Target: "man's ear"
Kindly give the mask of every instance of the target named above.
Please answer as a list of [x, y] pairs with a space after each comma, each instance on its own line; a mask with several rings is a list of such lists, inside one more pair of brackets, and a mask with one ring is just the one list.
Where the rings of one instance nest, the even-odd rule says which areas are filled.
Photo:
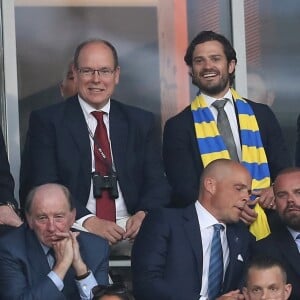
[[204, 180], [204, 189], [211, 194], [214, 194], [216, 190], [216, 179], [212, 177], [206, 177]]
[[292, 289], [292, 285], [290, 284], [286, 284], [285, 287], [285, 300], [289, 299]]

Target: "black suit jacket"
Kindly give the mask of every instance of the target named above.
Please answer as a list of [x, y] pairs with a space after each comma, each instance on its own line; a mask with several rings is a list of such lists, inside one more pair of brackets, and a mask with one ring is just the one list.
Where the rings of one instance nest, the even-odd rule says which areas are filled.
[[[202, 254], [202, 244], [199, 224], [195, 206], [196, 205], [192, 204], [187, 207], [179, 209], [173, 208], [169, 208], [162, 209], [149, 213], [143, 223], [138, 235], [135, 240], [132, 252], [132, 261], [133, 289], [137, 300], [151, 300], [155, 299], [166, 300], [198, 300], [200, 294], [202, 283], [202, 271], [203, 267]], [[236, 224], [231, 224], [227, 226], [227, 237], [229, 248], [229, 264], [225, 274], [225, 278], [222, 293], [237, 289], [242, 279], [245, 264], [249, 258], [252, 245], [254, 242], [254, 238], [243, 223], [240, 222]]]
[[[200, 177], [203, 170], [203, 165], [199, 151], [195, 133], [193, 117], [189, 106], [180, 113], [167, 121], [164, 129], [163, 144], [163, 158], [167, 177], [172, 188], [173, 196], [172, 194], [173, 205], [178, 206], [185, 206], [193, 202], [198, 198]], [[281, 129], [277, 120], [270, 108], [266, 105], [247, 100], [251, 106], [256, 117], [260, 131], [262, 141], [267, 157], [272, 181], [276, 177], [277, 173], [282, 169], [291, 165], [290, 157], [284, 141]]]
[[271, 233], [268, 237], [257, 242], [254, 251], [254, 255], [264, 254], [272, 256], [278, 260], [279, 260], [285, 265], [287, 273], [287, 281], [292, 284], [292, 292], [289, 300], [300, 300], [300, 254], [298, 250], [297, 246], [292, 236], [283, 224], [281, 227]]
[[7, 155], [6, 148], [3, 136], [2, 130], [0, 127], [0, 203], [9, 202], [10, 202], [17, 206], [17, 202], [14, 198], [14, 181], [12, 176], [10, 172], [10, 169]]
[[[31, 300], [35, 299], [52, 300], [58, 300], [80, 299], [74, 276], [76, 271], [71, 267], [67, 273], [64, 280], [64, 288], [61, 293], [47, 275], [51, 271], [45, 254], [34, 232], [25, 225], [12, 230], [11, 232], [0, 239], [0, 263], [1, 267], [0, 278], [0, 299], [22, 299]], [[108, 284], [108, 265], [109, 247], [107, 242], [100, 237], [84, 232], [80, 232], [78, 239], [81, 254], [84, 261], [93, 273], [96, 279], [98, 284]]]
[[[75, 96], [61, 103], [36, 111], [31, 114], [27, 138], [22, 158], [21, 171], [20, 196], [22, 205], [29, 190], [34, 186], [49, 182], [57, 182], [63, 184], [69, 188], [76, 201], [77, 219], [90, 213], [85, 207], [89, 196], [91, 181], [91, 153], [88, 129], [77, 96]], [[114, 161], [121, 190], [129, 213], [133, 214], [140, 210], [145, 210], [166, 205], [169, 201], [169, 187], [163, 171], [160, 155], [160, 144], [156, 138], [154, 127], [154, 116], [149, 112], [111, 100], [110, 115], [110, 136]]]

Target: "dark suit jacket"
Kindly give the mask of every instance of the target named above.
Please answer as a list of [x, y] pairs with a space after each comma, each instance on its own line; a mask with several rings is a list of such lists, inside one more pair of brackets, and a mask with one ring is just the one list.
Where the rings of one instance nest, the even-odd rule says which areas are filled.
[[[194, 203], [185, 208], [178, 209], [174, 208], [165, 208], [148, 214], [143, 223], [139, 233], [135, 240], [133, 247], [132, 256], [133, 289], [137, 300], [151, 300], [155, 299], [164, 300], [198, 300], [201, 291], [203, 262], [202, 259], [202, 246], [199, 222]], [[226, 273], [223, 288], [224, 293], [237, 288], [241, 280], [245, 264], [248, 260], [250, 249], [254, 239], [247, 229], [245, 225], [241, 223], [233, 224], [227, 226], [227, 237], [229, 246], [230, 260]], [[238, 259], [239, 255], [243, 258], [243, 262]]]
[[266, 238], [261, 240], [256, 243], [254, 250], [254, 255], [264, 254], [270, 255], [279, 260], [285, 265], [287, 273], [287, 281], [292, 284], [292, 292], [289, 300], [300, 300], [300, 254], [298, 250], [297, 246], [292, 236], [283, 224], [282, 227], [276, 230], [272, 231], [271, 235]]
[[12, 203], [17, 206], [17, 202], [14, 198], [14, 181], [12, 175], [11, 175], [6, 149], [2, 132], [2, 130], [0, 127], [0, 203], [7, 202], [7, 201]]
[[[71, 267], [64, 278], [64, 288], [61, 293], [47, 275], [50, 271], [47, 258], [34, 232], [25, 225], [22, 226], [12, 231], [0, 239], [0, 264], [1, 268], [0, 277], [0, 299], [37, 299], [50, 300], [61, 299], [72, 300], [80, 299], [74, 278], [75, 272]], [[78, 239], [82, 257], [88, 267], [93, 273], [96, 279], [99, 284], [108, 284], [108, 262], [109, 250], [108, 243], [100, 237], [84, 232], [80, 232]]]
[[[34, 186], [49, 182], [58, 182], [68, 187], [75, 199], [78, 218], [90, 213], [85, 207], [89, 196], [91, 181], [91, 155], [89, 133], [77, 96], [58, 104], [31, 113], [28, 135], [22, 159], [21, 171], [20, 196], [22, 204], [28, 191]], [[169, 201], [169, 187], [163, 171], [160, 155], [161, 151], [158, 142], [155, 138], [154, 121], [154, 116], [149, 112], [111, 100], [110, 115], [110, 136], [114, 160], [118, 179], [128, 211], [131, 215], [140, 210], [145, 210], [166, 205]]]
[[[167, 121], [164, 129], [163, 146], [163, 158], [167, 177], [172, 188], [172, 194], [173, 205], [178, 206], [185, 206], [193, 202], [198, 198], [200, 177], [203, 170], [203, 165], [199, 151], [195, 133], [193, 117], [191, 112], [190, 105], [180, 113]], [[280, 126], [271, 109], [267, 105], [252, 102], [248, 100], [255, 114], [259, 127], [263, 145], [265, 150], [269, 165], [271, 180], [274, 180], [278, 172], [282, 169], [291, 165], [289, 154], [284, 141]]]

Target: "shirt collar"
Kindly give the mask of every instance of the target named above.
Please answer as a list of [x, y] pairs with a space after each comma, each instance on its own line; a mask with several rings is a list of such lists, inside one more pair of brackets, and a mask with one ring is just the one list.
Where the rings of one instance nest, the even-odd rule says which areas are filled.
[[[79, 103], [81, 107], [83, 112], [86, 119], [90, 116], [91, 112], [96, 111], [97, 111], [97, 110], [85, 101], [78, 95]], [[110, 109], [110, 98], [109, 101], [99, 110], [98, 111], [102, 111], [109, 115]]]
[[205, 208], [201, 205], [199, 201], [196, 201], [195, 204], [196, 209], [198, 217], [199, 225], [200, 225], [200, 229], [202, 229], [210, 227], [216, 224], [222, 224], [226, 230], [226, 224], [222, 223], [221, 223]]
[[293, 229], [289, 227], [287, 227], [287, 228], [291, 234], [294, 240], [296, 240], [297, 237], [300, 233], [300, 232], [296, 231]]
[[[213, 102], [221, 98], [215, 98], [202, 93], [201, 94], [205, 99], [208, 107], [211, 107]], [[229, 99], [228, 103], [232, 103], [230, 104], [234, 105], [233, 101], [233, 97], [230, 88], [225, 95], [220, 99], [225, 99], [223, 98]]]

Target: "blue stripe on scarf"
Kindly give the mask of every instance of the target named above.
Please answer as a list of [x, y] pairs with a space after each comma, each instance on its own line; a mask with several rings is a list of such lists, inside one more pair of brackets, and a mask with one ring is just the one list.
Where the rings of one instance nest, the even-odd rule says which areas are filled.
[[205, 154], [209, 153], [218, 152], [225, 150], [227, 150], [226, 149], [225, 145], [221, 136], [215, 136], [217, 137], [213, 137], [199, 138], [197, 140], [199, 149], [201, 149], [201, 154]]
[[240, 131], [241, 139], [242, 140], [244, 145], [249, 146], [254, 146], [258, 148], [264, 147], [261, 140], [259, 131], [257, 131], [245, 130], [245, 129]]
[[208, 123], [212, 121], [215, 121], [213, 116], [211, 112], [208, 107], [204, 107], [206, 108], [199, 108], [200, 111], [201, 109], [201, 113], [198, 113], [198, 110], [192, 110], [194, 121], [194, 123], [199, 123], [206, 122]]
[[261, 180], [265, 178], [265, 177], [269, 177], [269, 172], [268, 163], [260, 163], [262, 164], [252, 163], [242, 162], [242, 163], [248, 170], [254, 179], [259, 180]]

